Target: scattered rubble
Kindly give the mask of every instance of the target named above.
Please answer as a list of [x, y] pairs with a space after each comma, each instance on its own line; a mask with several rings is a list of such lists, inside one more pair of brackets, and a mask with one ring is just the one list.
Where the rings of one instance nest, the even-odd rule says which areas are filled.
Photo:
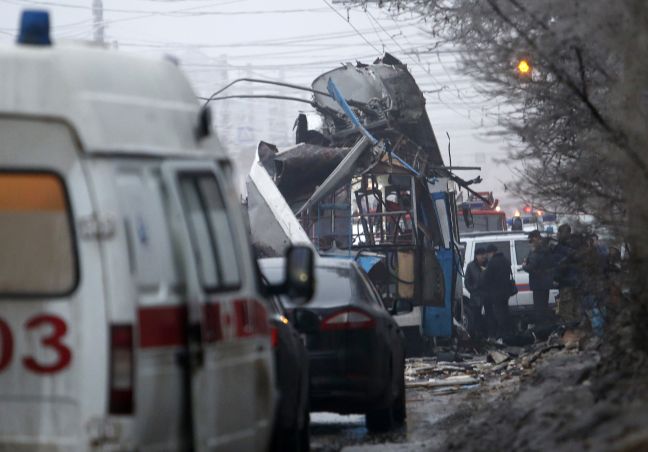
[[489, 352], [487, 356], [488, 361], [496, 364], [500, 364], [512, 358], [507, 354], [496, 350], [492, 350], [494, 351]]
[[603, 451], [648, 451], [648, 390], [648, 358], [636, 354], [632, 371], [628, 372], [627, 359], [618, 362], [626, 364], [616, 372], [610, 369], [616, 355], [625, 353], [608, 349], [600, 339], [590, 337], [581, 330], [568, 329], [561, 334], [552, 334], [547, 341], [519, 349], [509, 347], [488, 351], [486, 357], [487, 363], [480, 366], [483, 376], [481, 387], [472, 400], [444, 421], [444, 437], [426, 450], [488, 451], [492, 450], [565, 451], [580, 450]]
[[[312, 449], [318, 451], [459, 451], [522, 450], [527, 451], [648, 451], [648, 353], [628, 347], [624, 349], [574, 329], [562, 329], [549, 335], [546, 341], [523, 347], [513, 347], [502, 344], [488, 344], [472, 353], [445, 350], [436, 357], [412, 358], [406, 361], [408, 417], [406, 429], [387, 436], [373, 436], [362, 432], [351, 439], [337, 442], [323, 441]], [[457, 361], [442, 361], [452, 355]]]
[[[502, 373], [501, 377], [506, 379], [523, 374], [527, 370], [544, 354], [550, 351], [565, 348], [573, 348], [575, 333], [571, 333], [562, 338], [557, 335], [550, 337], [548, 341], [524, 347], [514, 346], [507, 346], [499, 343], [487, 344], [489, 349], [480, 354], [474, 354], [442, 351], [435, 357], [408, 358], [405, 371], [406, 384], [407, 388], [426, 388], [433, 389], [443, 387], [451, 387], [457, 389], [470, 389], [483, 382], [488, 375], [493, 375]], [[442, 360], [451, 355], [458, 360], [451, 362]]]

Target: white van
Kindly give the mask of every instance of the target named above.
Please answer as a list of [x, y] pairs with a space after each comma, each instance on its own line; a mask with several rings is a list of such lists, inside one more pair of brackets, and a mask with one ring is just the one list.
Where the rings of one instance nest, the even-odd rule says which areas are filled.
[[[45, 43], [40, 45], [17, 44], [0, 49], [0, 329], [0, 451], [173, 450], [265, 450], [268, 446], [276, 395], [268, 317], [257, 288], [258, 282], [226, 155], [207, 134], [206, 117], [185, 77], [171, 61], [143, 59], [111, 50]], [[32, 27], [25, 42], [45, 30]]]
[[[522, 269], [524, 259], [528, 256], [530, 249], [527, 233], [517, 232], [495, 232], [491, 233], [467, 234], [461, 236], [461, 243], [464, 250], [464, 275], [468, 264], [474, 259], [474, 253], [477, 248], [485, 248], [492, 244], [498, 248], [511, 263], [511, 270], [519, 293], [509, 298], [509, 307], [512, 314], [524, 314], [530, 312], [533, 308], [533, 295], [529, 285], [529, 274]], [[552, 309], [555, 305], [555, 298], [558, 293], [558, 290], [550, 290], [549, 304]], [[463, 287], [464, 301], [470, 298], [470, 293]]]

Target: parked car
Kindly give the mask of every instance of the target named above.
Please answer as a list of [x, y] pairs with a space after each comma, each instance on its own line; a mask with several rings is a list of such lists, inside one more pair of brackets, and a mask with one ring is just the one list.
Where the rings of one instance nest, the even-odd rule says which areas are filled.
[[[488, 233], [462, 234], [461, 239], [461, 248], [464, 255], [464, 275], [468, 264], [474, 259], [474, 253], [477, 248], [485, 248], [492, 244], [498, 248], [511, 263], [511, 270], [519, 292], [509, 298], [509, 307], [511, 314], [523, 321], [527, 319], [533, 310], [533, 297], [529, 285], [529, 274], [522, 269], [523, 262], [531, 250], [527, 233], [517, 232], [495, 232]], [[551, 290], [549, 300], [550, 308], [555, 306], [557, 290]], [[464, 302], [470, 298], [470, 294], [464, 287], [463, 292]]]
[[276, 413], [271, 450], [278, 452], [296, 452], [309, 450], [309, 386], [308, 357], [305, 345], [300, 335], [289, 320], [288, 315], [278, 296], [273, 295], [266, 298], [270, 314], [271, 339], [275, 357], [275, 368], [279, 393], [279, 398]]
[[[50, 43], [47, 12], [25, 12], [18, 43], [0, 48], [0, 229], [3, 241], [0, 256], [0, 450], [75, 452], [94, 450], [193, 450], [197, 451], [268, 450], [276, 398], [271, 332], [232, 179], [230, 160], [209, 129], [208, 115], [177, 65], [166, 59], [147, 59], [111, 50], [80, 45]], [[289, 252], [287, 278], [298, 274], [299, 281], [282, 284], [283, 288], [308, 294], [312, 277], [307, 266], [310, 249], [293, 248]]]
[[[406, 415], [404, 373], [404, 337], [392, 314], [412, 311], [411, 303], [401, 301], [396, 304], [391, 314], [387, 311], [377, 291], [363, 270], [352, 260], [333, 258], [317, 258], [315, 273], [316, 288], [314, 295], [307, 307], [300, 307], [284, 299], [296, 327], [304, 336], [309, 356], [310, 378], [310, 410], [343, 413], [365, 413], [367, 429], [374, 431], [386, 431], [404, 423]], [[273, 282], [281, 279], [282, 259], [271, 258], [259, 260], [262, 271]]]

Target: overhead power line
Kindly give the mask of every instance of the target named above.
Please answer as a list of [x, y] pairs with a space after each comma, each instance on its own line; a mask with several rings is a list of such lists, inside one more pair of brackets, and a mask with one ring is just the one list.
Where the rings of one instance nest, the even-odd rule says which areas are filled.
[[351, 26], [356, 33], [371, 47], [378, 53], [381, 54], [382, 52], [374, 45], [349, 21], [336, 9], [326, 0], [321, 0], [333, 11], [344, 21]]
[[[411, 52], [407, 52], [399, 42], [395, 38], [395, 37], [388, 33], [380, 22], [375, 18], [368, 9], [365, 12], [389, 37], [394, 43], [409, 60], [419, 67], [441, 86], [443, 86], [443, 83], [439, 82], [435, 75], [418, 60], [413, 57]], [[482, 126], [471, 118], [470, 114], [467, 115], [446, 102], [441, 97], [441, 91], [436, 93], [438, 101], [449, 108], [451, 110], [467, 119], [477, 126]], [[440, 64], [444, 72], [450, 79], [450, 84], [454, 84], [454, 80], [452, 80], [452, 76], [440, 62]], [[464, 104], [463, 100], [459, 94], [459, 88], [455, 85], [457, 92], [456, 97]], [[474, 107], [465, 103], [465, 106], [470, 112]], [[400, 29], [402, 35], [407, 39], [405, 33]], [[392, 21], [398, 26], [398, 24], [392, 17]]]
[[[296, 9], [253, 10], [235, 11], [190, 11], [194, 9], [206, 8], [224, 5], [237, 2], [230, 1], [216, 5], [201, 5], [190, 8], [184, 9], [165, 11], [157, 11], [134, 9], [104, 8], [104, 12], [134, 14], [142, 14], [169, 15], [181, 17], [192, 16], [202, 16], [217, 15], [221, 16], [238, 15], [286, 14], [303, 13], [320, 13], [328, 11], [326, 8]], [[43, 0], [14, 0], [9, 3], [20, 4], [35, 5], [87, 10], [92, 10], [93, 6], [66, 3]], [[169, 4], [173, 2], [158, 2]]]

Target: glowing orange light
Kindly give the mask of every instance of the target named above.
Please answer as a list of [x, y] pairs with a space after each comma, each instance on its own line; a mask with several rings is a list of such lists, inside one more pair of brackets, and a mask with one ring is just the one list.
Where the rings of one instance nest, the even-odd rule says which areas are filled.
[[529, 206], [525, 207], [523, 208], [525, 209], [523, 209], [525, 213], [531, 213], [531, 207], [527, 207]]
[[539, 210], [537, 212], [537, 216], [543, 216], [543, 211]]
[[531, 71], [531, 67], [529, 63], [526, 59], [522, 59], [518, 62], [517, 67], [517, 69], [520, 74], [524, 75], [528, 75]]
[[519, 217], [521, 216], [520, 211], [516, 209], [514, 213], [514, 217]]
[[496, 206], [495, 210], [496, 212], [500, 212], [501, 211], [501, 207], [499, 205], [497, 206]]

